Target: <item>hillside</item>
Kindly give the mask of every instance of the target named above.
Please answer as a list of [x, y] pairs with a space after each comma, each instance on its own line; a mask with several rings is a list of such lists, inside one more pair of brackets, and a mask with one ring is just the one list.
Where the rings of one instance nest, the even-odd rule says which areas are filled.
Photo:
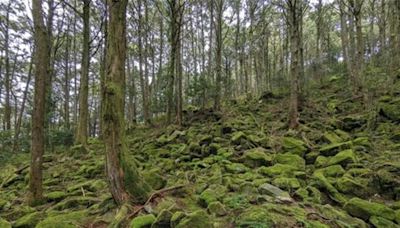
[[128, 132], [127, 143], [132, 158], [126, 159], [130, 162], [136, 162], [154, 193], [144, 206], [132, 208], [133, 214], [123, 207], [118, 211], [109, 192], [104, 172], [104, 153], [102, 143], [96, 139], [89, 140], [90, 152], [83, 154], [78, 146], [66, 149], [58, 148], [53, 152], [46, 152], [44, 166], [46, 204], [36, 207], [29, 207], [25, 202], [29, 172], [28, 166], [29, 162], [28, 154], [11, 156], [6, 164], [2, 161], [0, 179], [0, 227], [62, 227], [103, 227], [110, 226], [145, 227], [364, 227], [400, 227], [400, 125], [400, 101], [397, 93], [393, 98], [387, 95], [381, 96], [375, 110], [365, 111], [360, 98], [352, 98], [338, 86], [323, 90], [325, 97], [318, 93], [309, 94], [308, 99], [303, 101], [299, 130], [287, 130], [286, 111], [286, 96], [268, 93], [256, 100], [244, 97], [229, 101], [219, 113], [210, 109], [201, 111], [193, 106], [185, 112], [185, 123], [183, 127], [139, 127]]

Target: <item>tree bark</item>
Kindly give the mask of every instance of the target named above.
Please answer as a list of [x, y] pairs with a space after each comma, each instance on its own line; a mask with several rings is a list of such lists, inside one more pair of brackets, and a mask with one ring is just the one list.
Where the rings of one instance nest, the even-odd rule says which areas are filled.
[[106, 153], [106, 169], [111, 193], [118, 206], [131, 201], [138, 203], [143, 203], [148, 197], [148, 193], [150, 189], [140, 176], [134, 162], [128, 157], [127, 150], [124, 139], [125, 137], [124, 105], [125, 101], [125, 70], [126, 48], [126, 9], [128, 0], [108, 0], [107, 4], [109, 11], [106, 64], [105, 87], [103, 93], [103, 111], [102, 116], [103, 124], [103, 135]]
[[91, 0], [84, 0], [83, 11], [83, 41], [82, 64], [82, 71], [80, 81], [79, 106], [79, 121], [77, 130], [76, 143], [83, 145], [85, 148], [87, 144], [89, 121], [88, 123], [89, 116], [88, 111], [88, 104], [89, 82], [89, 76], [90, 54], [90, 4]]
[[33, 205], [41, 202], [43, 198], [42, 175], [42, 168], [44, 148], [44, 128], [45, 114], [46, 92], [46, 80], [48, 80], [49, 74], [50, 56], [50, 52], [48, 31], [44, 23], [43, 15], [42, 0], [32, 0], [32, 11], [34, 27], [34, 37], [36, 49], [35, 54], [35, 75], [34, 98], [32, 130], [32, 137], [31, 160], [30, 171], [29, 192], [28, 199], [29, 203]]

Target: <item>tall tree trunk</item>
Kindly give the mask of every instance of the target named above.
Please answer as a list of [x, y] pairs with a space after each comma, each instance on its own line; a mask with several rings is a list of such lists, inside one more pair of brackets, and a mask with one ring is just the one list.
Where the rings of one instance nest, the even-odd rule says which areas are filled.
[[32, 128], [32, 140], [30, 173], [29, 190], [28, 201], [33, 205], [41, 202], [43, 198], [42, 175], [42, 168], [44, 148], [44, 139], [45, 141], [44, 132], [45, 111], [46, 95], [46, 80], [48, 80], [49, 74], [50, 56], [50, 52], [48, 31], [44, 23], [43, 15], [42, 0], [32, 0], [32, 12], [34, 27], [34, 37], [36, 50], [35, 52], [35, 75], [34, 98]]
[[142, 203], [148, 198], [149, 187], [143, 180], [133, 162], [129, 160], [124, 139], [125, 137], [124, 105], [125, 101], [125, 70], [126, 48], [126, 9], [128, 0], [122, 0], [118, 1], [112, 0], [108, 0], [107, 5], [109, 12], [108, 29], [106, 66], [105, 87], [103, 93], [103, 111], [102, 116], [103, 124], [103, 136], [105, 145], [106, 157], [106, 168], [109, 185], [112, 196], [119, 206], [130, 201], [137, 203]]
[[222, 65], [222, 53], [223, 43], [222, 34], [223, 14], [224, 0], [220, 0], [216, 1], [216, 26], [215, 30], [216, 40], [216, 57], [215, 55], [216, 61], [216, 87], [214, 105], [214, 109], [218, 111], [221, 107], [221, 95]]
[[11, 1], [9, 1], [6, 12], [5, 25], [5, 38], [4, 42], [5, 54], [5, 104], [4, 111], [5, 129], [7, 130], [11, 130], [11, 106], [10, 102], [11, 96], [11, 76], [10, 57], [9, 36], [10, 19]]
[[343, 1], [344, 0], [340, 0], [339, 2], [340, 16], [340, 22], [341, 28], [340, 32], [341, 36], [341, 42], [342, 50], [343, 60], [346, 66], [347, 72], [352, 82], [353, 82], [352, 70], [352, 66], [350, 57], [349, 52], [349, 43], [348, 32], [347, 19], [346, 14], [347, 14], [345, 5]]
[[[63, 119], [64, 117], [64, 125], [65, 129], [69, 130], [70, 128], [70, 101], [70, 47], [71, 39], [69, 35], [67, 35], [66, 39], [67, 39], [66, 43], [65, 58], [64, 81], [64, 105], [63, 109], [64, 113]], [[69, 31], [69, 25], [68, 27], [67, 31], [68, 29]]]
[[89, 82], [89, 75], [90, 53], [90, 0], [84, 0], [83, 11], [83, 41], [82, 64], [82, 72], [80, 80], [79, 106], [79, 121], [77, 130], [76, 143], [83, 145], [85, 148], [87, 144], [89, 121], [88, 123], [89, 115], [88, 104]]

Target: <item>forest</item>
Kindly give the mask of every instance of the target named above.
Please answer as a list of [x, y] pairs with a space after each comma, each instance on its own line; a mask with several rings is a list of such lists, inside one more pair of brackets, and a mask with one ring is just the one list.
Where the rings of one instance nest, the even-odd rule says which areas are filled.
[[0, 0], [0, 228], [72, 228], [76, 227], [183, 228], [267, 228], [271, 227], [342, 228], [383, 228], [400, 227], [400, 0]]

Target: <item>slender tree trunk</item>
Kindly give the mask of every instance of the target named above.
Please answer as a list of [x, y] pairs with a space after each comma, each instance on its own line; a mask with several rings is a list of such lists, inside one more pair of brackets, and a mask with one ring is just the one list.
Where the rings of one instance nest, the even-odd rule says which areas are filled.
[[36, 49], [35, 54], [35, 77], [34, 98], [32, 128], [32, 139], [31, 158], [30, 173], [29, 190], [28, 201], [33, 205], [41, 202], [43, 198], [42, 175], [42, 168], [44, 149], [44, 143], [45, 139], [44, 134], [45, 109], [46, 97], [46, 80], [48, 79], [49, 75], [50, 52], [48, 31], [44, 23], [43, 15], [42, 0], [32, 0], [32, 11], [34, 26], [34, 36]]
[[[65, 69], [64, 75], [65, 79], [64, 84], [64, 108], [63, 106], [64, 112], [64, 125], [65, 129], [69, 130], [70, 128], [70, 107], [69, 109], [70, 101], [70, 46], [71, 40], [68, 34], [66, 38], [67, 39], [66, 43], [65, 58]], [[68, 25], [68, 29], [69, 31], [69, 27]]]
[[82, 72], [80, 80], [79, 106], [79, 120], [76, 139], [76, 143], [83, 145], [85, 148], [87, 144], [89, 121], [88, 123], [89, 115], [88, 104], [89, 82], [89, 75], [90, 53], [90, 0], [84, 0], [83, 13], [83, 41], [82, 64]]
[[4, 39], [5, 45], [5, 97], [4, 117], [5, 121], [5, 129], [7, 130], [11, 130], [11, 106], [10, 102], [11, 96], [11, 74], [10, 59], [9, 34], [10, 18], [11, 2], [10, 0], [6, 10], [5, 27], [5, 41]]
[[223, 14], [224, 0], [219, 0], [217, 1], [216, 2], [216, 27], [215, 31], [216, 37], [216, 57], [215, 55], [216, 61], [216, 87], [214, 105], [214, 109], [217, 110], [217, 111], [221, 109], [221, 95], [222, 65], [222, 53], [223, 43], [222, 34]]
[[106, 169], [111, 193], [118, 206], [131, 201], [135, 203], [142, 203], [147, 199], [149, 188], [147, 184], [143, 181], [136, 168], [133, 161], [129, 163], [127, 156], [127, 150], [124, 139], [125, 137], [124, 105], [125, 101], [125, 70], [126, 48], [126, 9], [128, 0], [119, 0], [121, 1], [108, 0], [107, 4], [109, 11], [107, 47], [105, 86], [103, 97], [103, 111], [102, 116], [103, 124], [103, 136], [105, 145], [106, 157]]

